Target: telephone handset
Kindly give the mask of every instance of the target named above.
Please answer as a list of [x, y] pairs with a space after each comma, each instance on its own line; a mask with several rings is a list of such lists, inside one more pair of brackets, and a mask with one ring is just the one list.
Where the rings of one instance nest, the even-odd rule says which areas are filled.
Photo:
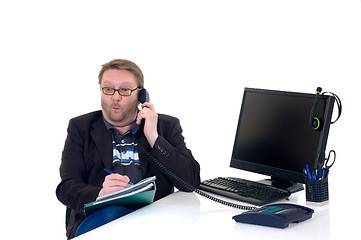
[[143, 88], [144, 89], [142, 89], [139, 91], [138, 100], [140, 103], [149, 102], [150, 102], [150, 99], [149, 94], [147, 90]]

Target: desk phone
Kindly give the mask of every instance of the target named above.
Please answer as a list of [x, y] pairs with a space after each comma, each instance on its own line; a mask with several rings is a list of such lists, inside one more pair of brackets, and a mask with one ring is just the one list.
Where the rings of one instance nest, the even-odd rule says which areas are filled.
[[314, 211], [313, 209], [298, 205], [294, 204], [273, 204], [271, 205], [267, 205], [253, 210], [247, 211], [233, 217], [234, 220], [238, 222], [266, 226], [280, 228], [284, 228], [288, 227], [290, 223], [298, 223], [306, 220], [311, 218]]

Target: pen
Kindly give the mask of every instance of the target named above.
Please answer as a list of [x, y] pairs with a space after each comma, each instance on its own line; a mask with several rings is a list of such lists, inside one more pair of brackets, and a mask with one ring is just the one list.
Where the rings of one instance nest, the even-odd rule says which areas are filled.
[[[110, 170], [106, 168], [104, 168], [104, 171], [110, 174], [114, 174], [115, 173]], [[131, 181], [127, 182], [131, 185], [133, 185], [135, 184], [131, 182]]]
[[328, 178], [329, 170], [330, 169], [325, 169], [324, 172], [324, 176], [325, 174], [324, 178]]
[[307, 174], [309, 179], [311, 179], [311, 175], [308, 164], [306, 164], [306, 168]]
[[115, 173], [110, 170], [106, 168], [104, 168], [104, 171], [110, 174], [114, 174]]

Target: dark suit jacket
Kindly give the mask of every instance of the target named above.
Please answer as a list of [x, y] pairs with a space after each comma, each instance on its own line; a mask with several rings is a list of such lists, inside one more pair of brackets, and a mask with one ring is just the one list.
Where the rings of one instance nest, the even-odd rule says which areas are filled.
[[[83, 205], [96, 199], [101, 188], [105, 177], [108, 174], [102, 170], [105, 168], [112, 169], [112, 138], [103, 121], [103, 116], [101, 111], [97, 111], [74, 118], [69, 121], [68, 132], [64, 147], [60, 169], [61, 181], [56, 190], [56, 194], [59, 200], [71, 210], [70, 218], [67, 224], [67, 236], [70, 238], [74, 237], [76, 230], [80, 224], [85, 218], [83, 210]], [[150, 147], [141, 129], [138, 131], [137, 142], [147, 150], [154, 157], [172, 172], [192, 185], [198, 187], [200, 183], [200, 166], [193, 157], [191, 152], [186, 146], [179, 120], [170, 116], [158, 114], [158, 130], [159, 136], [153, 148]], [[170, 194], [174, 191], [173, 186], [184, 191], [190, 190], [167, 176], [151, 163], [149, 158], [143, 151], [139, 150], [139, 155], [142, 173], [144, 178], [152, 176], [156, 176], [156, 180], [157, 190], [155, 196], [155, 201]]]

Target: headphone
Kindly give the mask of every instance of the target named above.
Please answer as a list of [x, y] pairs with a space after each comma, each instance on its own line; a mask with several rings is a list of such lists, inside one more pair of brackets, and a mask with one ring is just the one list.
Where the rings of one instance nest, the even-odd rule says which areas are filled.
[[310, 127], [314, 129], [315, 130], [321, 130], [323, 125], [323, 122], [321, 118], [315, 116], [315, 111], [319, 101], [321, 95], [322, 95], [330, 94], [335, 98], [338, 108], [338, 116], [335, 121], [331, 121], [331, 124], [333, 124], [340, 118], [342, 111], [342, 106], [340, 98], [335, 94], [331, 92], [324, 92], [321, 94], [322, 90], [322, 88], [321, 87], [317, 87], [316, 91], [316, 95], [314, 103], [310, 116]]

